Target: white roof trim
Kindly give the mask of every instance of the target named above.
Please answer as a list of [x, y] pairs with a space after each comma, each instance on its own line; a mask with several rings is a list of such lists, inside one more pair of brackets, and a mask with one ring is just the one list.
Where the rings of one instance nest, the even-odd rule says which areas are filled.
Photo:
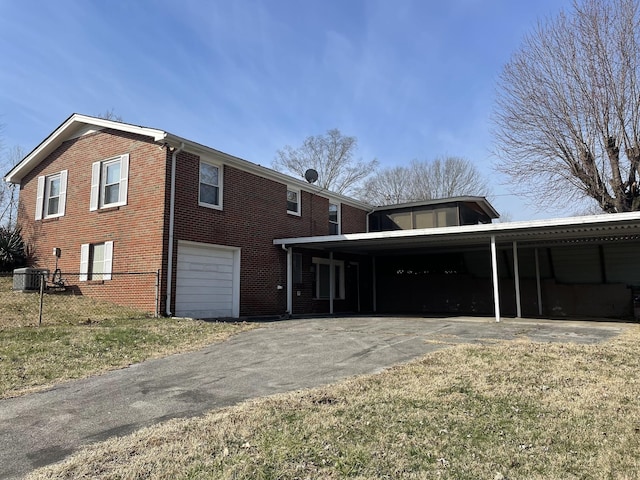
[[302, 190], [365, 210], [372, 210], [372, 206], [366, 203], [343, 195], [328, 191], [288, 175], [214, 149], [198, 143], [169, 133], [163, 130], [154, 129], [75, 113], [64, 122], [8, 173], [4, 178], [7, 182], [19, 184], [26, 175], [65, 141], [79, 134], [87, 133], [89, 126], [96, 126], [96, 130], [107, 128], [150, 137], [155, 141], [165, 143], [177, 148], [184, 144], [185, 150], [200, 155], [212, 156], [225, 164], [232, 166], [244, 171], [285, 184], [294, 185]]
[[166, 138], [164, 139], [166, 143], [177, 148], [184, 143], [184, 150], [199, 155], [206, 155], [215, 157], [225, 164], [286, 185], [294, 186], [299, 189], [313, 194], [369, 211], [373, 208], [370, 204], [330, 191], [283, 173], [223, 152], [172, 134], [167, 134]]
[[384, 240], [417, 238], [454, 237], [469, 234], [482, 235], [488, 238], [492, 235], [509, 234], [523, 234], [563, 229], [576, 230], [581, 228], [594, 231], [598, 229], [619, 226], [630, 223], [640, 228], [640, 212], [629, 212], [625, 213], [608, 214], [540, 220], [444, 227], [432, 228], [375, 232], [337, 235], [274, 239], [273, 244], [278, 245], [304, 245], [343, 242], [354, 242], [370, 240]]
[[395, 204], [376, 206], [372, 212], [383, 212], [391, 210], [396, 210], [428, 206], [436, 206], [451, 203], [475, 203], [483, 209], [485, 213], [492, 218], [498, 218], [501, 216], [484, 196], [458, 196], [456, 197], [445, 198], [408, 202], [399, 204]]
[[157, 141], [161, 140], [168, 134], [161, 130], [144, 127], [78, 114], [73, 114], [53, 132], [19, 163], [4, 177], [5, 181], [12, 183], [18, 183], [34, 168], [65, 141], [73, 137], [79, 133], [86, 133], [87, 126], [95, 126], [99, 129], [105, 128], [109, 128], [150, 137]]

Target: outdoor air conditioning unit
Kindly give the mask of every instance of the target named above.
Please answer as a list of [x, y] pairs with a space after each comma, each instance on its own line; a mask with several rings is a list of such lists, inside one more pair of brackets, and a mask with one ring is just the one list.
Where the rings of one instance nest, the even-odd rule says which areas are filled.
[[40, 289], [41, 282], [44, 276], [48, 277], [49, 271], [48, 269], [31, 268], [26, 267], [13, 270], [13, 290], [26, 291], [39, 291]]

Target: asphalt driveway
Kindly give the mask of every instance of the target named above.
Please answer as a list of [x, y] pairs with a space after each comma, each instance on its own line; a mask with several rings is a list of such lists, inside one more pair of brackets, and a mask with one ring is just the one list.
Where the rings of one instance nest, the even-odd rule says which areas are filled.
[[83, 445], [130, 432], [171, 418], [196, 416], [212, 409], [232, 405], [247, 399], [327, 384], [355, 375], [372, 373], [455, 343], [480, 343], [498, 339], [528, 338], [534, 341], [592, 343], [602, 341], [618, 334], [625, 328], [625, 324], [589, 322], [506, 320], [498, 324], [491, 319], [462, 317], [452, 318], [425, 318], [353, 317], [291, 320], [264, 324], [261, 328], [235, 336], [227, 342], [216, 344], [199, 351], [146, 362], [91, 378], [66, 383], [47, 391], [0, 401], [0, 479], [19, 478], [35, 468], [59, 461]]

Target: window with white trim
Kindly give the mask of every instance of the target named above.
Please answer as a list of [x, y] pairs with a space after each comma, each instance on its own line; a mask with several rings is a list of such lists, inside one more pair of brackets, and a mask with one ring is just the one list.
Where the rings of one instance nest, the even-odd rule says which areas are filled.
[[340, 204], [329, 202], [329, 235], [338, 235], [341, 233], [340, 224]]
[[301, 190], [289, 187], [287, 189], [287, 213], [300, 216], [301, 215], [300, 200], [300, 191]]
[[37, 180], [37, 194], [35, 216], [36, 221], [45, 218], [50, 218], [63, 216], [65, 212], [68, 170], [64, 170], [56, 174], [45, 176], [39, 176]]
[[199, 205], [218, 209], [222, 209], [222, 168], [218, 165], [207, 162], [201, 160], [199, 166]]
[[126, 154], [101, 161], [93, 162], [92, 167], [91, 194], [90, 199], [90, 211], [106, 208], [126, 205], [127, 201], [129, 158], [129, 154]]
[[81, 245], [80, 263], [80, 272], [79, 281], [111, 280], [113, 255], [113, 241], [93, 244], [85, 244]]
[[[314, 257], [312, 260], [315, 270], [315, 274], [314, 297], [318, 299], [329, 299], [331, 290], [330, 279], [330, 259], [318, 258]], [[339, 260], [333, 260], [334, 276], [334, 290], [333, 299], [345, 299], [344, 270], [344, 262]]]

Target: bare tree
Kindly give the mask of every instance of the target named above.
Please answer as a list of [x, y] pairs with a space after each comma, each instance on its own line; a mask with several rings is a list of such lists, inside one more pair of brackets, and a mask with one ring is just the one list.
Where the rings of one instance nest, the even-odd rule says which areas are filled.
[[397, 166], [382, 169], [367, 179], [357, 194], [358, 197], [367, 202], [374, 205], [398, 204], [409, 201], [411, 188], [411, 177], [410, 168], [403, 166]]
[[301, 146], [295, 149], [288, 145], [277, 152], [277, 156], [272, 165], [274, 169], [302, 178], [307, 169], [315, 169], [318, 173], [318, 186], [331, 191], [342, 194], [352, 194], [356, 192], [361, 182], [375, 170], [378, 164], [377, 160], [366, 161], [354, 159], [357, 146], [357, 137], [345, 136], [337, 129], [331, 129], [323, 135], [311, 136], [307, 137]]
[[638, 185], [640, 158], [640, 87], [638, 74], [640, 66], [640, 20], [638, 0], [586, 0], [581, 3], [575, 2], [570, 13], [562, 11], [557, 17], [542, 23], [528, 36], [504, 68], [500, 78], [495, 112], [493, 120], [498, 169], [505, 174], [520, 194], [528, 196], [541, 206], [589, 197], [595, 200], [603, 212], [620, 212], [640, 210], [640, 192]]
[[[15, 227], [17, 219], [18, 198], [18, 186], [0, 180], [0, 224], [7, 227], [11, 228]], [[19, 146], [13, 146], [7, 153], [0, 164], [3, 174], [6, 173], [25, 157], [24, 149]]]
[[428, 161], [413, 160], [407, 167], [401, 166], [382, 169], [367, 180], [359, 192], [359, 197], [368, 202], [377, 205], [395, 204], [413, 201], [447, 198], [466, 195], [479, 196], [486, 196], [490, 194], [490, 189], [487, 180], [469, 160], [461, 157], [443, 157]]
[[101, 118], [106, 120], [110, 120], [118, 122], [124, 122], [123, 118], [119, 115], [114, 112], [116, 111], [113, 108], [106, 110], [103, 112], [96, 115], [97, 118]]

